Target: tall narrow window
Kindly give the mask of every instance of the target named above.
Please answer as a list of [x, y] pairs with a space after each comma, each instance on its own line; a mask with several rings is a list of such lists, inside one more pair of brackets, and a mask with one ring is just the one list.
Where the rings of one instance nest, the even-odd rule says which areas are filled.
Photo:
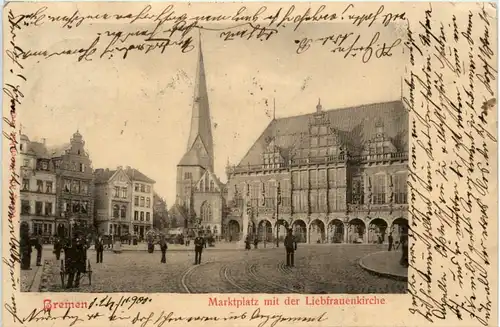
[[373, 204], [385, 204], [386, 202], [386, 180], [385, 175], [375, 175], [373, 179], [373, 183], [372, 187], [373, 189], [372, 194]]
[[209, 222], [212, 221], [212, 212], [210, 204], [206, 201], [202, 204], [200, 211], [201, 215], [201, 220], [205, 222]]
[[394, 175], [393, 180], [393, 181], [394, 203], [399, 204], [406, 204], [407, 202], [407, 177], [406, 173], [398, 173]]
[[113, 217], [117, 219], [119, 218], [119, 213], [120, 209], [118, 205], [114, 205], [113, 208]]

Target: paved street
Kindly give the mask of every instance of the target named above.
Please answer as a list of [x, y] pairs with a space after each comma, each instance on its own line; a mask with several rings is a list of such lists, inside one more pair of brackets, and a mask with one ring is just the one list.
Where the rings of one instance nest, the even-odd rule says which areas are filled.
[[[407, 283], [373, 275], [358, 266], [358, 260], [365, 255], [385, 249], [385, 246], [365, 245], [302, 245], [295, 254], [295, 268], [287, 268], [284, 263], [285, 256], [283, 247], [246, 251], [242, 250], [204, 251], [201, 265], [194, 266], [194, 251], [167, 251], [167, 264], [160, 264], [160, 250], [150, 254], [144, 251], [129, 251], [119, 254], [104, 252], [104, 264], [95, 264], [95, 251], [88, 251], [93, 270], [92, 286], [88, 285], [88, 280], [83, 280], [79, 292], [162, 292], [185, 293], [405, 293]], [[61, 291], [58, 266], [54, 263], [49, 281], [49, 291]]]

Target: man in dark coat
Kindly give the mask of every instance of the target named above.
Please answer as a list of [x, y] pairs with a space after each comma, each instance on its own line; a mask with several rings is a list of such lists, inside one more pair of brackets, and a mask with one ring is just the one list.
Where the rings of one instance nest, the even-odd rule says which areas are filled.
[[97, 263], [102, 263], [103, 261], [104, 242], [104, 240], [102, 236], [100, 235], [99, 234], [95, 242], [95, 247], [97, 259]]
[[200, 264], [201, 262], [201, 258], [204, 245], [205, 241], [203, 237], [201, 236], [201, 232], [195, 239], [194, 241], [195, 247], [195, 265]]
[[55, 237], [54, 246], [54, 253], [56, 256], [56, 260], [60, 260], [60, 256], [62, 248], [62, 245], [61, 240], [59, 236], [57, 236]]
[[388, 237], [389, 246], [388, 251], [391, 251], [393, 246], [393, 237], [391, 232]]
[[39, 266], [41, 266], [42, 253], [43, 247], [43, 242], [40, 232], [36, 237], [35, 242], [35, 246], [37, 253], [36, 265]]
[[22, 222], [20, 228], [20, 239], [21, 269], [24, 270], [30, 270], [32, 247], [32, 246], [29, 233], [29, 226], [26, 222]]
[[289, 266], [293, 267], [294, 265], [294, 253], [296, 249], [297, 251], [297, 243], [294, 236], [292, 235], [292, 231], [293, 230], [289, 229], [286, 236], [284, 241], [284, 245], [286, 250], [286, 265]]
[[168, 246], [164, 236], [162, 236], [159, 242], [160, 248], [162, 254], [161, 259], [161, 263], [166, 263], [166, 253]]

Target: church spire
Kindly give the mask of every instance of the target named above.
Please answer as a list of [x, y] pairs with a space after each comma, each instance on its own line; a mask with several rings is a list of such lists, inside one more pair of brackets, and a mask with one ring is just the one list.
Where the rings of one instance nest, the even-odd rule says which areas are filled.
[[[208, 95], [201, 38], [201, 33], [200, 31], [199, 40], [198, 58], [197, 69], [195, 79], [190, 132], [185, 156], [189, 156], [196, 159], [196, 165], [202, 166], [206, 169], [213, 171], [213, 164], [214, 160], [213, 149], [213, 141], [211, 127], [211, 122]], [[193, 150], [196, 154], [191, 153]], [[190, 160], [192, 165], [194, 163]], [[182, 165], [182, 159], [180, 164]]]

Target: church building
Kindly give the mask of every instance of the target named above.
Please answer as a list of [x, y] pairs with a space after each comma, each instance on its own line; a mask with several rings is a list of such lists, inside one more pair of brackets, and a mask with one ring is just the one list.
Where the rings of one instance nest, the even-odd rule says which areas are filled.
[[205, 235], [221, 236], [223, 213], [225, 205], [225, 186], [214, 173], [214, 147], [212, 133], [212, 125], [210, 117], [210, 109], [202, 48], [200, 38], [198, 53], [198, 60], [194, 88], [190, 132], [185, 153], [177, 166], [176, 191], [176, 203], [169, 213], [175, 215], [178, 223], [191, 231], [202, 230]]

